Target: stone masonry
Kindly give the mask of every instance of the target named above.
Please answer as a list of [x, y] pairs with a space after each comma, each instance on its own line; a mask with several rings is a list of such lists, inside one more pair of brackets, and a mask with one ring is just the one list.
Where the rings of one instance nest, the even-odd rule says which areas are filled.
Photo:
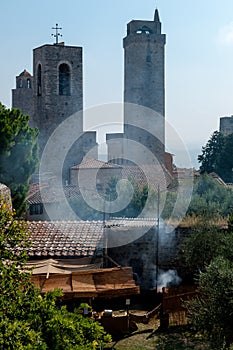
[[[161, 34], [161, 24], [158, 11], [156, 8], [153, 21], [141, 20], [134, 20], [127, 24], [127, 36], [123, 39], [124, 55], [124, 134], [117, 138], [115, 134], [107, 134], [108, 154], [108, 160], [119, 164], [123, 163], [122, 159], [131, 159], [138, 158], [139, 149], [129, 146], [129, 139], [134, 141], [139, 145], [143, 145], [144, 151], [139, 155], [147, 164], [152, 161], [146, 157], [146, 150], [153, 153], [156, 158], [159, 162], [164, 163], [165, 141], [165, 85], [164, 78], [165, 74], [164, 63], [164, 50], [166, 38], [165, 34]], [[121, 141], [122, 145], [118, 146]], [[122, 149], [122, 154], [119, 153]]]
[[233, 116], [229, 116], [231, 117], [221, 117], [220, 120], [220, 132], [225, 136], [229, 135], [233, 133]]
[[[12, 107], [18, 108], [25, 114], [30, 115], [30, 125], [39, 129], [39, 138], [40, 158], [48, 140], [54, 131], [64, 120], [72, 115], [76, 114], [76, 119], [75, 140], [64, 161], [63, 172], [63, 182], [69, 182], [69, 171], [70, 167], [81, 162], [86, 152], [93, 148], [92, 156], [97, 158], [96, 136], [96, 132], [92, 131], [87, 132], [83, 132], [83, 76], [82, 47], [71, 46], [67, 46], [62, 43], [51, 45], [44, 45], [33, 50], [33, 76], [24, 70], [16, 79], [16, 88], [12, 92]], [[51, 171], [56, 176], [56, 170], [53, 166], [52, 158], [48, 165], [47, 172]], [[64, 130], [64, 134], [59, 144], [71, 136]]]

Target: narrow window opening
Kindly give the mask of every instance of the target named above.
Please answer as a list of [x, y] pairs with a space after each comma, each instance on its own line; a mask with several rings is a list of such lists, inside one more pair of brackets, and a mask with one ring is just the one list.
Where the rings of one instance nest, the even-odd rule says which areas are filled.
[[31, 88], [31, 80], [29, 79], [27, 79], [27, 88]]
[[41, 81], [42, 83], [41, 74], [41, 66], [39, 63], [37, 71], [37, 95], [40, 96], [41, 96]]
[[70, 71], [69, 66], [66, 64], [61, 64], [59, 67], [59, 95], [63, 95], [68, 96], [71, 94], [70, 87], [71, 86]]

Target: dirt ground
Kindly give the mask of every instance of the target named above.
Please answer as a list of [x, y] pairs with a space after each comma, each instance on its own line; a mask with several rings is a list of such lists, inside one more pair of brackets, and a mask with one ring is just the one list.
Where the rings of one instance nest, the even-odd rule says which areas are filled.
[[141, 323], [137, 324], [138, 330], [108, 345], [105, 349], [120, 350], [186, 350], [190, 349], [201, 350], [211, 350], [211, 348], [207, 342], [202, 339], [198, 337], [193, 335], [188, 326], [175, 326], [171, 327], [165, 332], [160, 331], [159, 326], [160, 325], [159, 320], [155, 319], [149, 322], [149, 324], [143, 324]]

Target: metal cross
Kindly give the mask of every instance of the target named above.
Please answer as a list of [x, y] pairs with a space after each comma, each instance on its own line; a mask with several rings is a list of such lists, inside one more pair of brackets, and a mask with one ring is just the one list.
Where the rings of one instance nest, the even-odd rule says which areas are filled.
[[57, 31], [62, 29], [60, 26], [59, 28], [57, 23], [56, 26], [57, 27], [52, 27], [53, 30], [56, 30], [56, 32], [57, 33], [53, 34], [50, 35], [56, 38], [56, 46], [58, 43], [58, 37], [61, 36], [62, 38], [62, 34]]

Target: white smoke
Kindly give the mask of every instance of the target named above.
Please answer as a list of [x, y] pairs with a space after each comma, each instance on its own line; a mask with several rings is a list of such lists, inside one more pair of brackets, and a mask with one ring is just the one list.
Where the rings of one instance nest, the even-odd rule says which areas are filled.
[[176, 270], [173, 270], [169, 269], [168, 271], [160, 270], [159, 271], [158, 278], [158, 282], [157, 284], [159, 288], [167, 287], [171, 286], [175, 286], [180, 284], [182, 280], [178, 275]]

